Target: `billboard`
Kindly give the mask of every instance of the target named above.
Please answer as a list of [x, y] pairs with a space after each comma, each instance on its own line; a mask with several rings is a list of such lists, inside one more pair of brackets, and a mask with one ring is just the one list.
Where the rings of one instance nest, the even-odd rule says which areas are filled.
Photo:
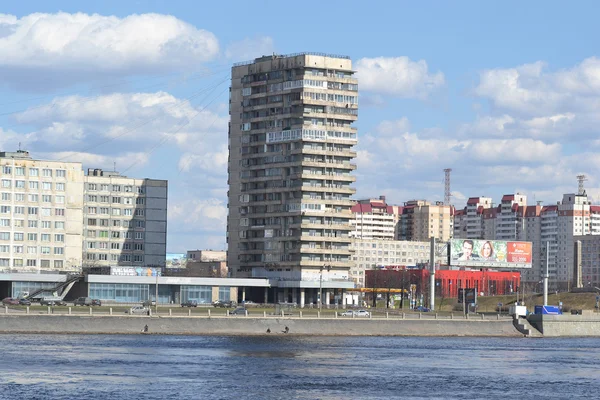
[[449, 244], [450, 248], [450, 265], [457, 266], [484, 267], [509, 268], [532, 268], [532, 242], [506, 241], [479, 240], [463, 239], [452, 239]]

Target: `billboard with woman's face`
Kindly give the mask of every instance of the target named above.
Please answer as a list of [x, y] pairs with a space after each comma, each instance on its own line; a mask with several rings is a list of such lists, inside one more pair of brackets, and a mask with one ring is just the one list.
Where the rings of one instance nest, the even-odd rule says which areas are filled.
[[486, 267], [509, 268], [532, 268], [532, 242], [479, 240], [465, 239], [452, 239], [450, 242], [450, 265], [457, 266]]

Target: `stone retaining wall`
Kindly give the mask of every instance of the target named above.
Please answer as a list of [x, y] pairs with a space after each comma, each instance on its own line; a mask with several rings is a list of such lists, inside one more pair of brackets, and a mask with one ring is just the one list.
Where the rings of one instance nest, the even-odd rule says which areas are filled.
[[0, 315], [0, 333], [37, 333], [110, 334], [138, 334], [147, 326], [150, 334], [227, 335], [265, 335], [268, 329], [274, 334], [280, 334], [287, 327], [290, 335], [386, 336], [492, 336], [523, 337], [513, 326], [512, 320], [505, 319], [497, 320], [433, 320], [367, 319], [285, 318], [270, 317], [266, 318], [246, 317], [187, 317], [109, 316], [57, 315], [9, 315]]

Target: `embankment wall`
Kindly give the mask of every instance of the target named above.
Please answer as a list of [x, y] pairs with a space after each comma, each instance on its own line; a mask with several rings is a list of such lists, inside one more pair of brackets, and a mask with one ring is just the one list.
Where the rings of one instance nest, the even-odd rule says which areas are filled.
[[280, 334], [287, 326], [291, 335], [386, 336], [491, 336], [522, 337], [521, 333], [516, 330], [509, 319], [493, 320], [431, 320], [343, 319], [270, 317], [266, 318], [244, 317], [180, 317], [116, 316], [46, 315], [18, 315], [0, 315], [0, 333], [62, 333], [85, 334], [138, 334], [147, 324], [149, 333], [154, 334], [217, 335], [265, 335], [269, 328], [272, 334]]
[[567, 336], [582, 337], [587, 336], [600, 337], [600, 315], [590, 313], [582, 315], [530, 315], [527, 319], [530, 324], [543, 334], [544, 337], [569, 337]]

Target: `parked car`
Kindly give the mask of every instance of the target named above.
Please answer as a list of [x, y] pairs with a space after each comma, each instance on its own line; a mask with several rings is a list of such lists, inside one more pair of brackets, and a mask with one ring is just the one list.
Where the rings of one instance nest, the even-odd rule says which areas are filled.
[[354, 311], [350, 310], [347, 310], [343, 312], [339, 315], [344, 316], [350, 316], [350, 317], [354, 315]]
[[74, 302], [74, 306], [92, 306], [92, 299], [89, 297], [78, 297]]
[[229, 308], [235, 307], [238, 304], [234, 301], [226, 301], [218, 300], [212, 303], [214, 307]]
[[242, 301], [242, 304], [248, 305], [252, 305], [256, 304], [252, 301], [250, 300], [249, 300]]
[[31, 305], [31, 301], [27, 299], [22, 298], [20, 299], [19, 300], [19, 305], [29, 306]]
[[19, 305], [19, 300], [15, 298], [7, 297], [2, 300], [2, 304], [5, 305]]
[[246, 315], [246, 309], [243, 307], [238, 307], [229, 313], [229, 315]]
[[40, 300], [40, 305], [44, 306], [65, 306], [66, 304], [67, 303], [59, 299], [49, 299], [45, 298]]
[[128, 310], [124, 312], [131, 315], [149, 315], [151, 310], [147, 307], [139, 305], [140, 306], [133, 306]]
[[198, 304], [197, 301], [193, 300], [188, 300], [188, 301], [181, 303], [181, 307], [197, 307]]
[[101, 305], [101, 300], [99, 299], [92, 299], [92, 304], [90, 305], [95, 306], [101, 306], [102, 304]]
[[141, 305], [147, 307], [155, 306], [156, 305], [156, 301], [154, 300], [146, 300], [142, 302]]
[[424, 306], [419, 306], [414, 309], [414, 310], [420, 312], [430, 312], [430, 309]]
[[370, 317], [371, 315], [371, 313], [369, 311], [365, 310], [358, 310], [354, 312], [354, 315], [358, 317]]

